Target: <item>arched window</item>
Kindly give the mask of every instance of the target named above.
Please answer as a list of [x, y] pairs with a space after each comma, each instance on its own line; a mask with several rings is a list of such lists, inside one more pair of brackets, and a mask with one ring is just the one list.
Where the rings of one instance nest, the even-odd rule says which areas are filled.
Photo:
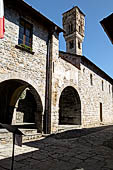
[[79, 25], [79, 33], [83, 32], [82, 31], [82, 27], [83, 26]]
[[71, 22], [71, 32], [73, 32], [73, 24]]
[[69, 26], [68, 30], [69, 28], [69, 33], [72, 33], [73, 31], [73, 24], [71, 23], [70, 22]]
[[74, 41], [73, 40], [69, 42], [69, 49], [75, 48], [74, 47]]
[[78, 43], [78, 48], [81, 49], [81, 44], [79, 40]]
[[79, 26], [79, 34], [81, 31], [81, 26]]

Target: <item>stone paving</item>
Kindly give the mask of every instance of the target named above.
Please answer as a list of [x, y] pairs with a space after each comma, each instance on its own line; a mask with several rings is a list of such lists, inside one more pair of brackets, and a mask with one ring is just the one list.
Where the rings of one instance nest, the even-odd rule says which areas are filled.
[[[69, 170], [113, 170], [113, 126], [107, 126], [105, 127], [98, 127], [94, 128], [68, 131], [69, 132], [63, 132], [59, 134], [51, 135], [50, 136], [41, 138], [38, 140], [24, 143], [22, 147], [15, 146], [15, 155], [14, 170]], [[5, 145], [0, 145], [0, 170], [10, 170], [11, 165], [12, 145], [13, 144], [3, 144]]]

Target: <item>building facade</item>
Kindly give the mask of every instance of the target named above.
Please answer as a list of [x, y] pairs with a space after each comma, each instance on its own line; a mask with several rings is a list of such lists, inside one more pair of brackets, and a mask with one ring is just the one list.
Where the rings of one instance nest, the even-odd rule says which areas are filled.
[[[113, 93], [112, 95], [113, 81], [111, 77], [110, 77], [84, 56], [82, 54], [82, 44], [84, 36], [85, 15], [81, 12], [79, 8], [75, 7], [63, 14], [63, 24], [65, 32], [59, 27], [23, 1], [19, 0], [12, 1], [4, 0], [5, 4], [5, 38], [0, 40], [0, 116], [0, 123], [14, 124], [20, 126], [36, 128], [38, 132], [51, 133], [56, 132], [61, 128], [69, 128], [78, 126], [86, 127], [98, 125], [101, 123], [113, 123]], [[66, 41], [67, 51], [65, 52], [59, 52], [59, 39], [58, 37], [60, 32], [64, 32], [64, 36]]]
[[[0, 103], [0, 122], [5, 123], [12, 124], [10, 123], [16, 124], [14, 123], [20, 124], [24, 122], [32, 125], [35, 123], [37, 128], [40, 133], [43, 128], [43, 124], [44, 124], [47, 132], [47, 128], [48, 129], [47, 125], [49, 120], [46, 117], [46, 112], [49, 116], [50, 109], [50, 105], [49, 101], [51, 88], [51, 64], [53, 56], [57, 58], [59, 57], [58, 35], [63, 30], [52, 22], [32, 8], [27, 4], [23, 1], [19, 0], [15, 1], [10, 1], [4, 0], [5, 10], [5, 34], [4, 39], [0, 39], [0, 55], [1, 61], [0, 72], [0, 92], [1, 96]], [[17, 102], [22, 92], [26, 93], [26, 98], [18, 103]], [[16, 112], [23, 112], [23, 117], [19, 113], [17, 116]], [[30, 102], [29, 98], [33, 98], [32, 102]], [[27, 108], [28, 111], [26, 111], [26, 106]], [[34, 116], [34, 118], [31, 117]]]

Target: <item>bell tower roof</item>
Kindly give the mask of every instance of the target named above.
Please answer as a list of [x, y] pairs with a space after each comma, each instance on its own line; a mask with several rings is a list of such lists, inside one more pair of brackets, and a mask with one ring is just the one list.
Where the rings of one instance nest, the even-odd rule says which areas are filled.
[[74, 6], [74, 7], [67, 11], [62, 14], [63, 15], [73, 10], [78, 9], [81, 14], [84, 15], [85, 18], [85, 15], [80, 9], [78, 6]]

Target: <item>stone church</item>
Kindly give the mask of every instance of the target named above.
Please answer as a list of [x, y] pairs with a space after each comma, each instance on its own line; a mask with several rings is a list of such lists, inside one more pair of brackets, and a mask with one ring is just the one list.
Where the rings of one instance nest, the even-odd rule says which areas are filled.
[[[5, 34], [4, 39], [0, 39], [0, 122], [3, 123], [11, 124], [26, 128], [36, 128], [37, 132], [52, 133], [62, 129], [69, 129], [79, 127], [85, 127], [98, 126], [102, 124], [109, 124], [113, 123], [113, 79], [97, 66], [88, 59], [82, 54], [82, 45], [84, 37], [85, 23], [85, 16], [81, 10], [76, 6], [63, 14], [63, 29], [58, 26], [22, 0], [4, 0], [5, 12]], [[62, 51], [59, 51], [59, 34], [63, 32], [66, 43], [66, 52]]]

